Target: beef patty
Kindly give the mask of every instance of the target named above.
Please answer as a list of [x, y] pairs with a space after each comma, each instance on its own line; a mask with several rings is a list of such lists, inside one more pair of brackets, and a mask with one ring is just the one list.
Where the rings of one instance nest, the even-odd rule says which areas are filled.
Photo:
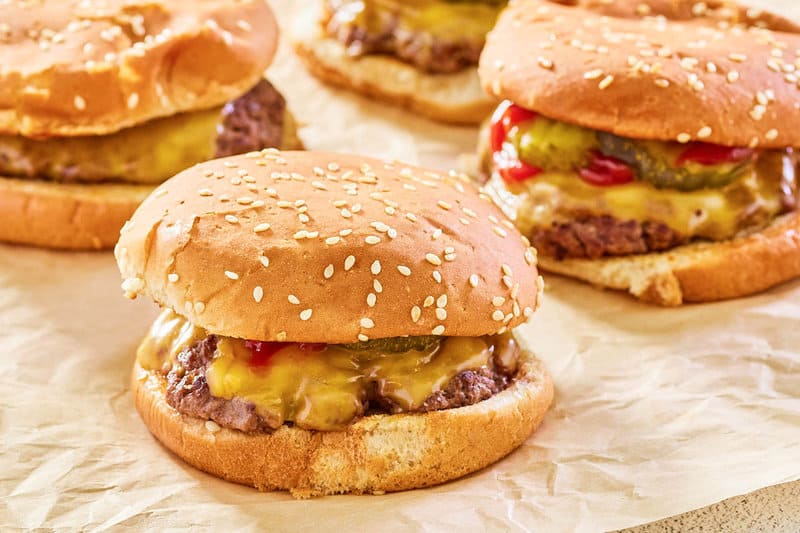
[[663, 251], [685, 243], [689, 240], [662, 223], [649, 221], [641, 223], [634, 220], [622, 220], [606, 215], [600, 216], [584, 216], [565, 223], [554, 223], [550, 228], [535, 228], [530, 235], [531, 242], [540, 254], [558, 259], [575, 258], [597, 259], [606, 256], [614, 256]]
[[373, 30], [351, 23], [342, 23], [335, 17], [331, 16], [325, 26], [327, 33], [345, 45], [349, 55], [356, 56], [371, 54], [385, 54], [392, 55], [426, 72], [444, 74], [457, 72], [465, 68], [477, 65], [484, 44], [484, 40], [474, 41], [466, 39], [455, 41], [448, 41], [437, 37], [426, 31], [412, 31], [401, 29], [399, 16], [390, 17], [380, 30]]
[[284, 131], [286, 104], [285, 99], [269, 81], [262, 79], [244, 95], [228, 103], [223, 107], [221, 123], [217, 126], [216, 152], [215, 157], [222, 157], [256, 151], [272, 147], [281, 148]]
[[[181, 413], [192, 417], [214, 421], [221, 426], [246, 432], [273, 431], [282, 425], [282, 421], [267, 419], [256, 413], [254, 404], [241, 398], [223, 399], [212, 395], [205, 377], [205, 372], [216, 351], [218, 337], [211, 335], [193, 345], [179, 354], [175, 365], [167, 372], [166, 402]], [[468, 406], [489, 398], [508, 387], [513, 378], [514, 370], [504, 367], [499, 358], [491, 359], [489, 365], [475, 370], [466, 370], [457, 375], [442, 389], [429, 396], [415, 412], [426, 412]], [[374, 387], [371, 393], [363, 400], [361, 414], [400, 413], [402, 409]]]

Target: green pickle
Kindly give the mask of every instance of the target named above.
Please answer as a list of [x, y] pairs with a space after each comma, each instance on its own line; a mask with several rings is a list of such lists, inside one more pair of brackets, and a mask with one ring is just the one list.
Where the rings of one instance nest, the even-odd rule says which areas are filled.
[[354, 351], [368, 351], [396, 353], [404, 353], [412, 350], [419, 351], [425, 351], [433, 347], [441, 341], [441, 337], [435, 336], [413, 336], [411, 337], [399, 337], [378, 339], [349, 344], [342, 345], [343, 348]]
[[567, 123], [552, 120], [539, 116], [524, 127], [513, 128], [507, 140], [516, 146], [521, 159], [530, 164], [548, 171], [568, 171], [586, 166], [591, 150], [598, 147], [597, 137], [594, 131]]
[[601, 131], [598, 135], [602, 152], [622, 160], [633, 167], [642, 181], [646, 181], [658, 188], [668, 188], [683, 191], [692, 191], [707, 188], [722, 188], [741, 177], [750, 166], [749, 160], [737, 163], [724, 163], [716, 165], [703, 165], [696, 163], [688, 163], [677, 167], [675, 162], [684, 148], [681, 144], [656, 141], [639, 141], [621, 137]]

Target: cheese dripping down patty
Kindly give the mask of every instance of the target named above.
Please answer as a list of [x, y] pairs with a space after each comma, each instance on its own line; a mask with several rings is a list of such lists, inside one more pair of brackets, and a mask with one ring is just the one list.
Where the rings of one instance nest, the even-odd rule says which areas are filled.
[[[519, 348], [510, 334], [482, 337], [442, 337], [424, 348], [397, 352], [378, 349], [356, 349], [351, 345], [320, 345], [312, 350], [305, 349], [303, 344], [284, 343], [265, 360], [256, 363], [254, 355], [242, 339], [218, 336], [216, 353], [206, 369], [205, 378], [212, 396], [226, 400], [239, 399], [252, 403], [260, 416], [275, 426], [288, 422], [305, 429], [324, 430], [341, 429], [363, 414], [364, 399], [373, 386], [394, 405], [396, 413], [418, 410], [431, 395], [441, 390], [456, 376], [465, 370], [477, 370], [499, 362], [504, 369], [516, 369]], [[165, 374], [179, 367], [178, 355], [209, 335], [206, 331], [195, 326], [170, 310], [165, 310], [155, 322], [137, 351], [138, 361], [144, 369]]]

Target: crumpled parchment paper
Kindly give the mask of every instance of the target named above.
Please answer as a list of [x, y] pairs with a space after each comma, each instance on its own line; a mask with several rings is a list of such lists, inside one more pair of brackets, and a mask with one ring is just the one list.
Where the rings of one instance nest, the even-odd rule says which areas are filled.
[[[287, 495], [264, 493], [220, 481], [182, 463], [151, 438], [133, 408], [128, 382], [135, 347], [158, 310], [144, 298], [132, 303], [122, 298], [112, 254], [66, 254], [0, 245], [0, 528], [135, 529], [223, 528], [233, 530], [463, 530], [592, 531], [625, 527], [669, 516], [773, 484], [800, 478], [800, 283], [787, 284], [762, 295], [724, 303], [662, 310], [557, 277], [548, 277], [545, 305], [521, 331], [523, 338], [549, 366], [557, 386], [556, 402], [540, 430], [519, 450], [490, 469], [436, 488], [381, 496], [343, 496], [296, 502]], [[268, 74], [286, 95], [295, 114], [306, 124], [301, 133], [308, 147], [386, 156], [443, 168], [456, 165], [458, 155], [473, 149], [475, 130], [437, 125], [318, 84], [301, 68], [284, 41], [279, 58]], [[288, 6], [304, 10], [308, 2], [274, 1], [283, 23], [289, 20]]]

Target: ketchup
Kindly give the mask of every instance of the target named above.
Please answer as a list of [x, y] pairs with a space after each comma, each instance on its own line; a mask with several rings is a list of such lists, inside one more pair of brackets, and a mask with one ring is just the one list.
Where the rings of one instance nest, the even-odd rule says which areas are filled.
[[752, 157], [754, 153], [753, 149], [741, 147], [730, 147], [707, 143], [699, 142], [693, 142], [688, 144], [684, 151], [680, 154], [677, 160], [677, 165], [683, 165], [689, 162], [710, 166], [726, 163], [734, 163], [743, 161]]
[[[263, 367], [269, 365], [274, 354], [283, 349], [291, 345], [297, 343], [245, 340], [245, 347], [250, 350], [251, 354], [249, 365], [255, 367]], [[308, 352], [315, 352], [324, 350], [327, 345], [323, 343], [299, 343], [298, 347], [301, 351]]]
[[598, 151], [593, 151], [588, 166], [579, 170], [579, 174], [583, 180], [592, 185], [601, 186], [608, 186], [619, 185], [629, 183], [634, 180], [634, 172], [626, 163], [614, 157], [603, 154]]

